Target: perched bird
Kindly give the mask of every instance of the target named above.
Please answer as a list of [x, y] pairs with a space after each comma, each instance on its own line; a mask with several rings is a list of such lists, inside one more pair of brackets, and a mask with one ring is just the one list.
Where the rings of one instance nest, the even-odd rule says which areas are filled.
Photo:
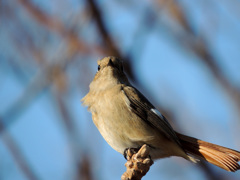
[[89, 93], [82, 99], [84, 105], [88, 106], [88, 110], [92, 113], [92, 118], [94, 123], [103, 137], [112, 148], [121, 153], [124, 154], [128, 148], [138, 148], [145, 144], [147, 144], [150, 148], [150, 155], [152, 159], [158, 159], [173, 156], [178, 156], [194, 162], [199, 159], [201, 160], [205, 160], [225, 170], [234, 172], [240, 169], [240, 165], [238, 163], [240, 160], [240, 152], [224, 147], [220, 146], [178, 133], [173, 129], [165, 117], [134, 87], [129, 82], [123, 70], [123, 65], [121, 60], [115, 57], [106, 57], [98, 61], [98, 71], [90, 85]]

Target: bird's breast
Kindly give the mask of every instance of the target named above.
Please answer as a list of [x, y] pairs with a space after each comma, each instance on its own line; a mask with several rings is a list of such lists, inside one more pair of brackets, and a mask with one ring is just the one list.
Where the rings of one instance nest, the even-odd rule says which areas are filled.
[[156, 136], [156, 132], [140, 118], [130, 110], [125, 101], [122, 93], [120, 89], [116, 88], [117, 89], [112, 89], [108, 91], [104, 91], [104, 93], [98, 95], [92, 107], [95, 110], [92, 113], [94, 123], [104, 138], [112, 148], [121, 153], [123, 153], [126, 148], [136, 148], [146, 143], [149, 144], [153, 141]]

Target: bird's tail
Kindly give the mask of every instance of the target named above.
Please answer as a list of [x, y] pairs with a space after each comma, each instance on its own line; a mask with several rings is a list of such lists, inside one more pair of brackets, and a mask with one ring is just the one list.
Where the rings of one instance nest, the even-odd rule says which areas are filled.
[[187, 154], [196, 158], [205, 160], [225, 170], [234, 172], [240, 169], [240, 164], [239, 166], [238, 161], [240, 161], [240, 152], [239, 152], [235, 150], [224, 147], [210, 143], [178, 133], [176, 133], [179, 139], [180, 139], [180, 143], [182, 144], [183, 148]]

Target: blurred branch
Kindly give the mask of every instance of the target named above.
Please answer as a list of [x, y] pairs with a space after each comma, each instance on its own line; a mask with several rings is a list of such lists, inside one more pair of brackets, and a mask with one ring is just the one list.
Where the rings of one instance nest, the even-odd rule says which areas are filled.
[[177, 2], [175, 1], [177, 0], [155, 0], [157, 1], [159, 6], [160, 6], [160, 9], [167, 10], [173, 19], [180, 24], [183, 28], [189, 32], [193, 32], [193, 28], [192, 30], [191, 26], [185, 17], [185, 15], [182, 10], [181, 6], [179, 6]]
[[108, 51], [106, 53], [114, 56], [121, 57], [121, 54], [116, 46], [116, 45], [113, 40], [110, 34], [107, 30], [106, 26], [104, 25], [104, 21], [101, 13], [94, 0], [88, 0], [89, 6], [97, 25], [99, 31], [102, 37], [105, 44], [106, 44], [107, 48]]
[[[233, 86], [230, 82], [223, 74], [217, 63], [218, 61], [212, 54], [205, 39], [202, 37], [196, 36], [193, 30], [189, 24], [189, 20], [186, 15], [179, 2], [175, 0], [168, 4], [168, 6], [164, 6], [169, 12], [172, 16], [174, 20], [180, 24], [183, 28], [185, 32], [179, 33], [181, 32], [176, 32], [172, 30], [170, 32], [175, 36], [179, 43], [185, 46], [187, 50], [190, 50], [199, 57], [200, 57], [201, 62], [202, 61], [206, 64], [210, 71], [223, 88], [231, 98], [234, 103], [239, 111], [240, 109], [240, 90]], [[161, 6], [162, 1], [163, 0], [158, 0], [158, 1]]]
[[21, 97], [8, 109], [2, 117], [1, 122], [4, 126], [0, 126], [0, 134], [2, 134], [5, 130], [6, 132], [6, 128], [15, 121], [17, 115], [19, 115], [24, 109], [25, 108], [30, 105], [30, 104], [37, 95], [47, 87], [48, 82], [38, 77], [34, 78], [33, 77], [33, 81], [29, 83], [29, 84], [24, 91]]
[[52, 73], [54, 70], [55, 66], [52, 67], [47, 69], [47, 71], [45, 72], [40, 71], [40, 73], [36, 75], [36, 77], [30, 82], [28, 87], [25, 90], [22, 96], [13, 104], [4, 115], [3, 118], [0, 118], [0, 133], [6, 146], [9, 150], [12, 155], [19, 166], [28, 178], [32, 180], [36, 180], [38, 179], [29, 166], [22, 154], [20, 150], [17, 146], [13, 139], [11, 137], [9, 133], [8, 135], [7, 129], [11, 123], [12, 123], [16, 120], [16, 116], [20, 114], [24, 109], [25, 108], [30, 105], [37, 96], [41, 92], [48, 87], [53, 80]]
[[[2, 133], [2, 141], [3, 141], [10, 152], [19, 168], [23, 173], [29, 180], [37, 180], [39, 179], [27, 161], [22, 152], [14, 140], [9, 133], [5, 131], [3, 135]], [[1, 122], [1, 118], [0, 120], [0, 129], [4, 129], [4, 125]]]
[[76, 48], [81, 52], [88, 53], [90, 54], [95, 51], [101, 54], [104, 54], [117, 56], [123, 59], [124, 59], [124, 64], [126, 73], [130, 76], [131, 79], [136, 81], [137, 80], [134, 75], [132, 66], [131, 62], [128, 57], [123, 58], [120, 52], [114, 43], [103, 22], [103, 19], [99, 9], [98, 8], [95, 3], [94, 0], [88, 0], [90, 8], [95, 19], [100, 33], [103, 38], [103, 43], [104, 41], [107, 47], [108, 48], [102, 48], [105, 46], [97, 46], [91, 45], [91, 47], [89, 47], [84, 43], [79, 40], [78, 36], [71, 31], [67, 30], [63, 24], [59, 20], [59, 19], [49, 16], [48, 16], [35, 6], [28, 0], [18, 0], [18, 1], [31, 15], [31, 17], [35, 18], [35, 20], [49, 29], [59, 34], [63, 37], [65, 38], [71, 49], [76, 49]]
[[88, 54], [90, 54], [94, 52], [97, 52], [101, 54], [105, 52], [106, 50], [103, 48], [99, 46], [93, 45], [89, 46], [88, 47], [86, 43], [81, 41], [78, 36], [78, 35], [71, 31], [67, 29], [66, 28], [65, 26], [58, 18], [47, 15], [38, 8], [32, 4], [29, 0], [18, 0], [18, 1], [28, 12], [31, 16], [33, 18], [39, 23], [41, 24], [50, 30], [55, 32], [62, 36], [67, 42], [72, 49], [76, 49], [80, 52]]
[[[25, 108], [30, 105], [37, 96], [51, 85], [51, 83], [55, 82], [58, 78], [56, 78], [56, 73], [58, 68], [63, 69], [65, 69], [69, 62], [68, 60], [73, 58], [73, 56], [77, 53], [71, 50], [73, 49], [66, 48], [65, 51], [60, 52], [62, 53], [57, 53], [55, 58], [58, 59], [58, 64], [50, 65], [52, 64], [45, 64], [45, 67], [39, 70], [39, 71], [31, 80], [18, 100], [6, 111], [2, 117], [2, 121], [1, 122], [4, 126], [1, 127], [7, 128], [12, 123], [16, 120], [17, 115], [19, 115], [24, 109]], [[7, 130], [0, 127], [0, 135], [3, 131]]]
[[77, 180], [90, 180], [94, 179], [92, 177], [91, 171], [92, 173], [91, 169], [91, 165], [89, 157], [85, 154], [82, 157], [82, 159], [79, 165], [78, 166], [79, 169], [78, 170], [79, 173], [78, 178]]
[[107, 56], [113, 55], [111, 56], [116, 56], [124, 60], [123, 63], [124, 63], [125, 71], [129, 76], [129, 77], [138, 84], [137, 79], [134, 74], [133, 71], [132, 64], [129, 57], [123, 57], [120, 51], [117, 47], [115, 43], [107, 29], [104, 23], [103, 16], [95, 1], [96, 0], [88, 0], [89, 6], [94, 18], [96, 22], [97, 27], [101, 36], [102, 36], [103, 43], [107, 46], [107, 50], [106, 52]]
[[61, 114], [64, 126], [66, 127], [66, 131], [68, 132], [69, 136], [72, 140], [74, 140], [76, 135], [76, 128], [75, 130], [76, 126], [74, 124], [74, 119], [72, 117], [71, 113], [68, 109], [67, 106], [64, 101], [63, 98], [64, 95], [61, 93], [56, 93], [57, 107], [59, 109], [59, 113]]
[[71, 151], [72, 151], [73, 159], [75, 165], [77, 170], [77, 174], [76, 180], [80, 179], [91, 180], [92, 178], [90, 161], [88, 157], [82, 153], [81, 149], [75, 143], [79, 142], [77, 138], [77, 134], [76, 125], [74, 124], [74, 120], [72, 115], [67, 106], [65, 101], [64, 100], [64, 94], [58, 87], [54, 88], [56, 89], [53, 93], [53, 94], [56, 98], [57, 103], [56, 106], [57, 107], [62, 118], [62, 123], [66, 131], [67, 135], [69, 139]]
[[[0, 122], [1, 123], [0, 130], [0, 134], [4, 137], [7, 132], [7, 127], [15, 121], [17, 116], [27, 107], [32, 103], [35, 98], [42, 92], [53, 82], [57, 79], [59, 79], [54, 76], [58, 75], [55, 70], [59, 68], [65, 68], [68, 63], [67, 60], [71, 59], [77, 52], [81, 50], [83, 51], [87, 51], [80, 41], [78, 41], [76, 35], [66, 30], [66, 32], [64, 28], [57, 20], [49, 19], [41, 12], [36, 9], [28, 3], [28, 1], [18, 1], [23, 3], [27, 2], [26, 6], [26, 7], [30, 9], [30, 12], [34, 14], [36, 19], [47, 26], [52, 30], [56, 31], [64, 37], [67, 36], [67, 38], [69, 45], [65, 50], [65, 55], [61, 50], [61, 54], [57, 55], [56, 59], [58, 59], [58, 65], [53, 65], [45, 63], [43, 68], [39, 70], [39, 71], [36, 75], [31, 81], [25, 89], [22, 95], [6, 112]], [[24, 172], [32, 179], [36, 179], [29, 169], [26, 163], [25, 164], [21, 155], [16, 146], [14, 146], [14, 141], [8, 138], [8, 141], [5, 140], [4, 142], [16, 160], [21, 166]]]

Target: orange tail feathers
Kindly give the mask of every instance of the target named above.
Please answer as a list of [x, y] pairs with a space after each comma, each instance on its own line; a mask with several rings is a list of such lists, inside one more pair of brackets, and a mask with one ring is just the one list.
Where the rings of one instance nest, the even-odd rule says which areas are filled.
[[234, 172], [240, 169], [240, 164], [239, 166], [238, 161], [240, 161], [240, 152], [239, 152], [235, 150], [224, 147], [210, 143], [194, 138], [180, 134], [181, 133], [176, 133], [186, 153], [191, 156], [208, 161], [208, 162], [228, 171]]

